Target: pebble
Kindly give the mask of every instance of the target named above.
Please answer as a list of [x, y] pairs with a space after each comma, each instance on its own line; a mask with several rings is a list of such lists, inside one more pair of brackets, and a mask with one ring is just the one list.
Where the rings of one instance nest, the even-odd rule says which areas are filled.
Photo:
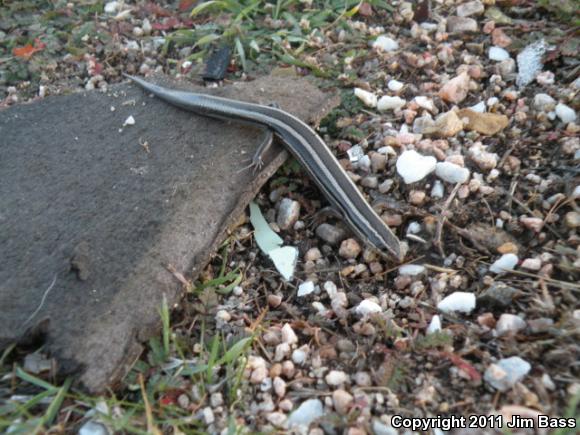
[[210, 403], [213, 408], [215, 408], [223, 405], [224, 403], [223, 397], [222, 393], [218, 392], [217, 392], [210, 395]]
[[511, 76], [515, 73], [516, 69], [516, 64], [515, 60], [510, 58], [503, 61], [497, 63], [496, 66], [497, 70], [501, 76], [505, 80], [511, 80]]
[[428, 334], [432, 334], [441, 331], [441, 323], [440, 316], [435, 314], [432, 318], [430, 323], [427, 328], [426, 333]]
[[281, 412], [270, 412], [272, 413], [268, 413], [266, 417], [269, 422], [275, 426], [279, 428], [284, 428], [287, 418], [286, 414], [285, 414]]
[[464, 126], [462, 120], [460, 119], [455, 111], [451, 110], [438, 116], [435, 120], [432, 126], [424, 128], [423, 133], [430, 134], [441, 137], [452, 137], [461, 131], [462, 131]]
[[268, 371], [266, 367], [258, 367], [252, 371], [250, 378], [250, 382], [254, 384], [261, 384], [268, 375]]
[[431, 197], [435, 199], [439, 199], [443, 198], [444, 194], [444, 185], [438, 180], [436, 180], [431, 191]]
[[136, 122], [133, 116], [128, 116], [130, 117], [127, 117], [123, 124], [123, 128], [125, 126], [135, 125]]
[[226, 323], [230, 321], [231, 319], [231, 314], [226, 310], [218, 310], [216, 314], [216, 320], [219, 320]]
[[353, 376], [353, 379], [357, 386], [363, 387], [367, 387], [372, 385], [372, 381], [371, 377], [369, 373], [364, 371], [358, 371], [360, 372], [356, 372]]
[[426, 269], [425, 267], [421, 265], [412, 264], [408, 264], [402, 266], [398, 268], [399, 275], [416, 276], [424, 273]]
[[280, 295], [273, 294], [269, 294], [267, 298], [268, 303], [270, 307], [274, 308], [279, 307], [282, 301], [282, 296]]
[[387, 179], [380, 184], [379, 184], [378, 188], [379, 192], [384, 194], [390, 191], [394, 184], [394, 180], [390, 179]]
[[292, 352], [292, 357], [291, 357], [293, 362], [298, 365], [303, 365], [306, 361], [309, 353], [309, 349], [308, 345], [305, 345], [297, 349]]
[[454, 34], [459, 33], [474, 32], [478, 32], [478, 26], [477, 21], [471, 18], [465, 17], [460, 17], [452, 16], [447, 18], [447, 22], [446, 24], [448, 32]]
[[357, 257], [360, 253], [362, 249], [359, 243], [354, 239], [350, 238], [343, 241], [340, 246], [339, 253], [340, 256], [346, 259], [353, 259]]
[[[109, 435], [109, 432], [106, 427], [102, 424], [93, 420], [89, 420], [81, 426], [78, 432], [78, 435]], [[6, 433], [12, 432], [9, 427]]]
[[546, 42], [542, 39], [527, 46], [517, 55], [518, 75], [516, 81], [516, 85], [521, 88], [532, 82], [541, 71], [543, 66], [542, 59], [547, 47]]
[[465, 71], [457, 76], [450, 80], [445, 83], [441, 88], [439, 92], [439, 96], [445, 101], [457, 104], [465, 99], [468, 93], [469, 89], [469, 84], [470, 80], [469, 76]]
[[512, 39], [508, 36], [505, 33], [501, 28], [496, 28], [491, 32], [493, 46], [499, 46], [497, 47], [505, 48], [512, 44]]
[[413, 101], [417, 103], [418, 106], [430, 112], [431, 113], [436, 114], [438, 111], [432, 99], [425, 96], [416, 96]]
[[454, 292], [446, 297], [440, 302], [438, 303], [437, 308], [441, 311], [445, 313], [461, 312], [469, 314], [475, 308], [476, 304], [476, 298], [473, 293], [463, 292]]
[[276, 221], [281, 230], [286, 230], [290, 228], [295, 224], [299, 217], [300, 213], [300, 203], [296, 201], [292, 200], [288, 198], [283, 198], [280, 204]]
[[290, 345], [295, 344], [298, 342], [298, 338], [290, 325], [291, 324], [285, 323], [281, 330], [281, 334], [282, 342]]
[[554, 109], [556, 104], [556, 100], [549, 95], [544, 93], [539, 93], [534, 96], [534, 107], [538, 110], [548, 112]]
[[344, 371], [336, 370], [331, 370], [325, 377], [325, 382], [330, 386], [339, 386], [344, 384], [348, 382], [349, 381], [349, 377]]
[[426, 198], [426, 194], [424, 191], [420, 190], [412, 190], [409, 194], [409, 202], [414, 205], [419, 206], [423, 204]]
[[522, 262], [521, 266], [524, 270], [525, 269], [533, 271], [537, 271], [540, 270], [542, 265], [542, 261], [538, 258], [527, 258]]
[[496, 167], [499, 160], [499, 156], [495, 153], [491, 153], [486, 151], [484, 146], [479, 143], [475, 144], [469, 148], [468, 154], [471, 159], [480, 169], [485, 170], [490, 170]]
[[472, 130], [484, 135], [494, 135], [507, 127], [509, 123], [509, 119], [506, 115], [494, 113], [479, 113], [469, 109], [463, 109], [459, 111], [458, 116], [463, 120], [465, 129]]
[[290, 428], [302, 426], [307, 429], [309, 425], [317, 419], [325, 415], [323, 403], [318, 399], [310, 399], [301, 403], [301, 405], [293, 412], [289, 415], [287, 422], [287, 427]]
[[558, 103], [555, 108], [555, 112], [558, 117], [563, 122], [566, 124], [570, 123], [575, 122], [576, 118], [576, 113], [573, 109], [566, 105], [561, 103]]
[[108, 14], [113, 14], [120, 10], [123, 6], [123, 2], [121, 1], [113, 1], [106, 3], [104, 7], [104, 12]]
[[397, 435], [399, 434], [398, 430], [389, 426], [388, 426], [379, 420], [380, 419], [374, 418], [372, 424], [373, 435]]
[[377, 106], [378, 99], [376, 95], [373, 93], [364, 90], [360, 88], [355, 88], [354, 91], [355, 96], [361, 100], [365, 105], [369, 107], [374, 108]]
[[529, 331], [533, 334], [543, 333], [547, 332], [552, 328], [554, 324], [554, 320], [549, 318], [539, 318], [537, 319], [531, 319], [527, 321], [527, 325], [529, 329]]
[[450, 162], [438, 162], [436, 166], [435, 173], [438, 177], [447, 182], [452, 183], [464, 183], [468, 180], [470, 175], [470, 171], [465, 168]]
[[526, 322], [522, 319], [519, 316], [507, 313], [503, 313], [500, 317], [496, 324], [496, 328], [495, 329], [498, 336], [513, 335], [522, 330], [526, 327]]
[[394, 92], [398, 92], [402, 90], [404, 86], [404, 83], [396, 80], [390, 80], [387, 85], [388, 89]]
[[484, 378], [491, 386], [500, 391], [504, 392], [510, 389], [527, 375], [531, 369], [531, 365], [526, 361], [519, 357], [516, 356], [499, 360], [498, 362], [490, 365], [485, 372]]
[[359, 145], [355, 145], [353, 146], [347, 150], [347, 154], [351, 163], [355, 163], [362, 159], [365, 155], [364, 149]]
[[277, 396], [281, 398], [285, 396], [286, 392], [287, 385], [285, 381], [281, 378], [277, 376], [273, 380], [273, 385], [274, 391]]
[[499, 62], [504, 61], [510, 58], [510, 55], [508, 51], [503, 48], [495, 46], [491, 46], [489, 50], [488, 55], [489, 59], [492, 60], [497, 61]]
[[317, 227], [315, 232], [317, 237], [331, 245], [338, 245], [341, 241], [345, 239], [346, 235], [345, 230], [339, 227], [327, 223], [323, 223]]
[[477, 104], [470, 107], [471, 110], [477, 113], [485, 113], [486, 109], [486, 107], [485, 102], [482, 101], [478, 103]]
[[512, 304], [514, 296], [518, 293], [518, 290], [503, 283], [499, 282], [495, 282], [490, 286], [477, 298], [478, 305], [482, 305], [490, 307], [495, 307], [504, 308], [509, 306]]
[[381, 50], [386, 52], [395, 51], [399, 49], [399, 45], [397, 41], [385, 35], [380, 35], [373, 43], [373, 48]]
[[475, 0], [460, 4], [457, 8], [456, 14], [460, 17], [465, 17], [473, 15], [481, 15], [485, 9], [483, 4], [479, 1]]
[[580, 213], [579, 213], [575, 211], [569, 211], [564, 217], [564, 222], [567, 227], [573, 229], [580, 227]]
[[318, 248], [311, 248], [306, 252], [304, 257], [305, 261], [311, 261], [315, 262], [320, 259], [322, 258], [322, 254]]
[[491, 265], [489, 270], [493, 273], [500, 274], [513, 270], [517, 264], [519, 260], [518, 256], [512, 253], [508, 253], [503, 255]]
[[214, 423], [215, 419], [215, 417], [213, 411], [211, 407], [207, 407], [202, 410], [202, 412], [203, 418], [206, 425], [210, 425]]
[[432, 156], [424, 156], [413, 150], [407, 150], [402, 153], [397, 160], [396, 165], [397, 172], [403, 179], [406, 184], [414, 183], [423, 179], [430, 173], [434, 171], [436, 166], [437, 160]]
[[407, 104], [406, 100], [400, 97], [396, 96], [382, 96], [378, 101], [377, 105], [377, 109], [382, 112], [389, 110], [395, 110], [399, 109], [403, 107]]
[[365, 317], [369, 315], [382, 312], [382, 308], [376, 302], [366, 299], [359, 303], [359, 305], [355, 308], [355, 312], [361, 317]]
[[338, 389], [333, 392], [332, 397], [333, 405], [335, 410], [341, 415], [346, 415], [350, 410], [350, 408], [355, 398], [349, 393], [342, 389]]
[[313, 281], [306, 281], [301, 284], [300, 284], [298, 288], [297, 295], [299, 297], [307, 296], [315, 291], [315, 285]]

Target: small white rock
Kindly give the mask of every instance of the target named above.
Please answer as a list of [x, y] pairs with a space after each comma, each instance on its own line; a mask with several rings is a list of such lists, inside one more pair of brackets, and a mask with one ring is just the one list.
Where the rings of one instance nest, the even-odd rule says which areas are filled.
[[500, 47], [494, 46], [489, 49], [489, 54], [488, 56], [490, 60], [498, 61], [498, 62], [506, 60], [510, 58], [510, 55], [508, 51]]
[[310, 399], [303, 402], [288, 418], [287, 423], [288, 428], [299, 427], [305, 427], [305, 434], [309, 425], [314, 421], [324, 415], [324, 407], [322, 403], [319, 399]]
[[516, 255], [512, 253], [508, 253], [503, 255], [490, 266], [490, 272], [498, 274], [504, 273], [513, 270], [518, 263], [519, 259]]
[[396, 110], [401, 108], [407, 104], [406, 100], [397, 96], [382, 96], [378, 101], [377, 105], [377, 109], [382, 112], [389, 110]]
[[125, 126], [131, 125], [135, 125], [135, 120], [133, 116], [131, 114], [125, 121], [123, 124], [123, 128]]
[[576, 118], [576, 114], [574, 110], [565, 104], [559, 103], [558, 105], [557, 103], [555, 110], [556, 114], [560, 120], [566, 124], [573, 122], [575, 122]]
[[116, 1], [113, 1], [106, 3], [104, 7], [104, 12], [108, 14], [113, 14], [120, 10], [122, 6], [122, 2]]
[[299, 285], [298, 289], [297, 294], [298, 297], [302, 297], [310, 294], [314, 292], [315, 290], [315, 286], [313, 281], [307, 281]]
[[511, 335], [516, 333], [522, 330], [526, 327], [526, 322], [518, 316], [511, 314], [505, 313], [501, 315], [496, 324], [495, 330], [498, 336]]
[[371, 314], [378, 313], [382, 312], [382, 308], [377, 303], [372, 301], [368, 299], [364, 299], [366, 300], [361, 301], [355, 309], [355, 311], [358, 315], [363, 317]]
[[287, 416], [284, 413], [280, 412], [272, 412], [268, 414], [267, 415], [267, 420], [273, 425], [279, 428], [283, 428], [287, 420]]
[[336, 370], [332, 370], [325, 376], [325, 380], [328, 385], [333, 386], [338, 386], [346, 383], [349, 381], [349, 377], [344, 371]]
[[533, 271], [537, 271], [541, 269], [542, 263], [541, 259], [537, 258], [527, 258], [522, 262], [521, 266], [524, 270], [525, 269]]
[[534, 96], [534, 107], [539, 110], [547, 112], [551, 110], [555, 107], [556, 100], [549, 95], [544, 93], [539, 93]]
[[433, 333], [441, 331], [441, 323], [440, 316], [438, 315], [434, 315], [426, 331], [427, 334], [433, 334]]
[[427, 175], [435, 170], [437, 162], [436, 158], [432, 156], [424, 156], [413, 150], [407, 150], [402, 153], [397, 160], [396, 164], [397, 172], [403, 179], [406, 184], [414, 183], [421, 180], [427, 176]]
[[401, 275], [416, 276], [425, 272], [425, 267], [421, 265], [411, 264], [401, 266], [398, 270], [400, 276]]
[[443, 299], [437, 306], [439, 310], [445, 313], [459, 312], [463, 312], [468, 314], [475, 308], [476, 304], [476, 298], [473, 293], [463, 292], [454, 292]]
[[231, 314], [226, 310], [219, 310], [216, 314], [216, 320], [220, 320], [226, 323], [230, 321], [231, 319]]
[[362, 159], [365, 155], [363, 148], [359, 145], [355, 145], [351, 147], [351, 148], [347, 150], [347, 154], [351, 163], [355, 163]]
[[444, 194], [444, 188], [443, 183], [439, 180], [435, 180], [431, 193], [431, 197], [435, 199], [439, 199], [443, 198]]
[[298, 338], [290, 325], [290, 324], [287, 323], [282, 327], [281, 332], [282, 342], [290, 345], [295, 344], [298, 342]]
[[498, 390], [504, 392], [512, 388], [514, 385], [525, 377], [531, 369], [531, 365], [526, 361], [519, 357], [516, 356], [500, 360], [496, 363], [489, 366], [484, 375], [484, 379], [493, 387]]
[[383, 35], [380, 35], [373, 43], [373, 48], [378, 49], [384, 51], [393, 51], [398, 50], [399, 46], [398, 42], [391, 38], [387, 36]]
[[460, 166], [451, 162], [437, 162], [435, 172], [438, 177], [447, 182], [452, 183], [464, 183], [468, 180], [470, 175], [470, 171], [466, 168]]
[[387, 85], [388, 89], [394, 92], [398, 92], [402, 90], [404, 86], [404, 83], [393, 79], [394, 80], [390, 80]]
[[414, 98], [414, 100], [420, 107], [434, 114], [438, 111], [437, 110], [434, 103], [432, 99], [425, 96], [418, 96]]
[[481, 101], [475, 105], [471, 106], [470, 109], [478, 113], [485, 113], [486, 109], [486, 105], [485, 102]]
[[373, 93], [364, 90], [360, 88], [355, 88], [354, 91], [355, 96], [361, 100], [365, 105], [369, 107], [374, 108], [377, 106], [378, 99], [376, 95]]

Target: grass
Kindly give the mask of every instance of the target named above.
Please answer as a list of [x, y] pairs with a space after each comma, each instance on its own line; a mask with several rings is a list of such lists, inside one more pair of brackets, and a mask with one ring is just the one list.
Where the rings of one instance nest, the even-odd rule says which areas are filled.
[[[138, 361], [125, 380], [119, 397], [112, 393], [102, 396], [87, 396], [71, 388], [71, 378], [66, 378], [61, 386], [56, 386], [42, 378], [32, 375], [16, 364], [10, 365], [9, 361], [17, 359], [14, 346], [7, 349], [0, 358], [0, 391], [10, 397], [0, 407], [0, 432], [10, 431], [15, 434], [38, 434], [50, 431], [76, 430], [89, 419], [94, 419], [116, 433], [159, 434], [171, 429], [188, 433], [204, 433], [202, 423], [191, 416], [198, 410], [208, 405], [210, 395], [214, 392], [223, 392], [224, 404], [231, 416], [244, 409], [242, 392], [247, 356], [254, 342], [254, 335], [227, 338], [209, 324], [205, 316], [192, 338], [196, 343], [192, 350], [181, 343], [178, 334], [172, 329], [168, 304], [164, 297], [159, 311], [162, 327], [160, 335], [151, 339], [145, 357]], [[194, 292], [201, 300], [217, 292], [227, 293], [240, 282], [242, 274], [237, 270], [227, 273], [224, 265], [218, 277], [196, 287]], [[196, 390], [198, 401], [185, 407], [179, 401], [179, 395], [189, 396], [192, 389]], [[229, 433], [239, 433], [240, 429], [234, 419], [230, 418]]]
[[[245, 72], [249, 69], [249, 62], [270, 64], [275, 61], [306, 68], [319, 77], [335, 77], [339, 74], [327, 65], [323, 69], [303, 56], [314, 49], [315, 38], [323, 32], [334, 27], [346, 28], [345, 20], [356, 15], [362, 2], [358, 0], [313, 0], [311, 5], [306, 5], [297, 0], [278, 0], [274, 2], [263, 0], [210, 0], [195, 7], [190, 14], [196, 21], [195, 28], [178, 30], [170, 35], [165, 48], [166, 53], [170, 46], [193, 46], [196, 50], [188, 60], [201, 62], [212, 48], [221, 45], [228, 45], [234, 48], [237, 62]], [[391, 11], [392, 8], [388, 2], [380, 0], [372, 0], [368, 2], [377, 10]]]

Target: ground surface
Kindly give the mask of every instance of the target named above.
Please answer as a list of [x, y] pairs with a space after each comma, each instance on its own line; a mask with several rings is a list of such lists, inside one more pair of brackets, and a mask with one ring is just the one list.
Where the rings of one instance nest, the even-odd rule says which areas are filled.
[[[299, 73], [319, 76], [321, 87], [337, 87], [343, 94], [342, 106], [323, 122], [320, 131], [375, 207], [408, 246], [405, 262], [421, 267], [403, 270], [366, 250], [332, 219], [321, 229], [317, 211], [327, 203], [296, 164], [285, 165], [256, 199], [265, 215], [288, 244], [299, 247], [300, 261], [294, 282], [285, 283], [253, 243], [250, 224], [241, 224], [214, 258], [191, 293], [169, 314], [163, 309], [164, 333], [150, 347], [116, 394], [87, 398], [51, 376], [50, 363], [42, 370], [30, 350], [10, 349], [3, 358], [2, 395], [7, 399], [0, 409], [2, 425], [73, 432], [84, 424], [122, 432], [277, 432], [312, 422], [310, 433], [394, 433], [392, 416], [442, 416], [480, 414], [574, 416], [578, 414], [579, 292], [578, 128], [577, 124], [578, 60], [574, 2], [559, 2], [573, 12], [546, 2], [520, 1], [447, 2], [389, 3], [300, 3], [222, 2], [190, 16], [191, 4], [184, 0], [178, 4], [150, 3], [104, 4], [90, 1], [71, 8], [65, 3], [18, 2], [2, 9], [1, 83], [5, 106], [47, 93], [61, 93], [79, 87], [100, 88], [119, 80], [120, 70], [145, 74], [155, 69], [196, 78], [208, 42], [231, 37], [234, 55], [229, 80], [248, 80], [277, 64], [293, 65]], [[516, 59], [526, 46], [544, 38], [542, 74], [527, 84], [518, 83]], [[424, 156], [410, 165], [416, 181], [407, 185], [401, 174], [401, 156], [412, 149]], [[443, 170], [417, 175], [434, 162], [425, 155], [468, 169], [469, 173], [448, 164], [457, 180], [444, 175]], [[281, 200], [290, 198], [301, 206], [296, 221], [280, 218]], [[504, 274], [491, 265], [506, 254], [514, 270]], [[449, 308], [448, 296], [455, 295], [464, 312]], [[388, 37], [381, 50], [371, 46], [380, 34]], [[492, 117], [458, 111], [475, 106]], [[348, 150], [366, 156], [358, 161], [349, 158]]]

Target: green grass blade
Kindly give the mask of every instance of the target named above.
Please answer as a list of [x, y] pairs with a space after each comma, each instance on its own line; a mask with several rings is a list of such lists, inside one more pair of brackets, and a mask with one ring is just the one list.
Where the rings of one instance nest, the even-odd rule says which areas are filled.
[[217, 363], [217, 365], [230, 364], [236, 360], [241, 354], [245, 352], [248, 347], [250, 346], [253, 341], [254, 337], [247, 337], [238, 341], [221, 357]]
[[245, 50], [240, 39], [237, 36], [235, 39], [236, 52], [237, 51], [240, 58], [241, 63], [243, 71], [247, 71], [247, 64]]
[[16, 375], [21, 379], [38, 387], [48, 390], [54, 391], [57, 387], [24, 371], [18, 367], [16, 369]]

